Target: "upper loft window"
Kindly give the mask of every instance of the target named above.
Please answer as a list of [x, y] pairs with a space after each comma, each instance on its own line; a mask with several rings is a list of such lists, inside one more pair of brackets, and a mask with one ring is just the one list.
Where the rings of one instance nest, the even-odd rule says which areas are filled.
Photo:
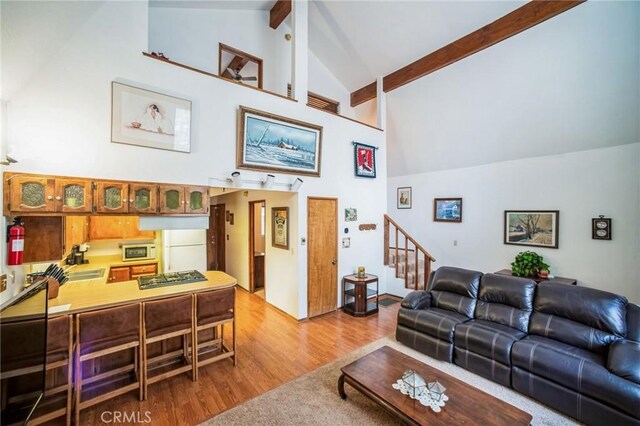
[[219, 71], [218, 75], [222, 77], [255, 87], [263, 89], [263, 60], [257, 57], [219, 42]]
[[[339, 114], [339, 102], [330, 99], [314, 93], [309, 91], [308, 94], [308, 101], [307, 105], [337, 114]], [[287, 84], [287, 97], [292, 98], [292, 91], [291, 84]]]

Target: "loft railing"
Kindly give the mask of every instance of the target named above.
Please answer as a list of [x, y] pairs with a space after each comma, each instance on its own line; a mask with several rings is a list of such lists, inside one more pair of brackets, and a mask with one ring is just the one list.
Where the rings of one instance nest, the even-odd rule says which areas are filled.
[[[400, 226], [386, 214], [384, 216], [384, 264], [395, 268], [396, 272], [396, 277], [400, 278], [404, 277], [405, 283], [405, 288], [422, 289], [426, 289], [426, 285], [431, 271], [431, 263], [436, 260], [413, 238]], [[423, 278], [421, 283], [419, 278], [420, 274], [420, 268], [423, 268]], [[400, 249], [400, 237], [401, 235], [404, 243], [404, 248]], [[410, 283], [410, 266], [413, 265], [413, 272]], [[401, 263], [403, 267], [403, 272], [399, 272]], [[390, 266], [390, 257], [393, 252], [393, 258]], [[393, 246], [391, 245], [392, 237], [392, 231], [394, 236], [393, 242]], [[420, 260], [422, 260], [422, 266]]]

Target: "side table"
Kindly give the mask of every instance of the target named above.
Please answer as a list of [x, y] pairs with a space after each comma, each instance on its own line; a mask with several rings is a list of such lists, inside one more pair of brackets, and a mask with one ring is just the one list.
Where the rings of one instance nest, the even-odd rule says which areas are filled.
[[342, 284], [343, 294], [343, 309], [345, 313], [358, 317], [371, 315], [377, 313], [379, 308], [378, 301], [378, 277], [372, 274], [368, 274], [363, 278], [359, 278], [356, 274], [343, 276]]
[[[551, 278], [531, 277], [523, 277], [525, 278], [529, 278], [533, 280], [538, 284], [544, 282], [548, 282], [556, 284], [577, 285], [577, 280], [572, 278], [556, 277]], [[501, 269], [503, 270], [496, 271], [495, 274], [511, 276], [513, 275], [511, 269]]]

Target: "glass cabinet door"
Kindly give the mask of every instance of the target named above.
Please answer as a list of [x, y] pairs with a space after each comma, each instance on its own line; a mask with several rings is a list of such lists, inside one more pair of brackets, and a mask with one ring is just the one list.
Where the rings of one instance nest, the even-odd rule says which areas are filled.
[[56, 178], [56, 202], [58, 206], [57, 210], [64, 212], [91, 212], [93, 204], [92, 201], [91, 181], [75, 179], [75, 180]]
[[184, 213], [185, 209], [184, 188], [180, 186], [162, 185], [160, 187], [160, 213]]
[[187, 187], [186, 190], [188, 195], [186, 213], [207, 213], [208, 211], [209, 200], [208, 195], [208, 189], [205, 187]]
[[128, 186], [126, 183], [116, 182], [97, 182], [97, 211], [103, 213], [119, 213], [128, 212]]
[[34, 211], [47, 212], [55, 211], [55, 206], [53, 193], [54, 191], [54, 179], [38, 176], [28, 177], [16, 176], [9, 178], [8, 183], [10, 190], [10, 196], [9, 211], [18, 212]]
[[130, 191], [129, 204], [129, 212], [146, 213], [156, 213], [157, 205], [156, 198], [158, 187], [157, 185], [138, 184], [130, 184], [129, 193]]

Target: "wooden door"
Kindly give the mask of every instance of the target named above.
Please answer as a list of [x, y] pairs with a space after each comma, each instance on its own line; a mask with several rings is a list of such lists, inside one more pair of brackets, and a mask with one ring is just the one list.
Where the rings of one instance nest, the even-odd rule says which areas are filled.
[[[264, 287], [265, 281], [265, 269], [264, 265], [266, 260], [265, 234], [261, 234], [261, 227], [266, 232], [266, 218], [261, 215], [260, 211], [266, 211], [266, 205], [265, 200], [253, 201], [249, 203], [249, 289], [251, 293]], [[260, 243], [257, 238], [261, 239]]]
[[121, 182], [98, 182], [96, 188], [96, 204], [97, 212], [102, 213], [127, 213], [129, 204], [128, 201], [128, 184]]
[[107, 283], [113, 283], [131, 280], [131, 274], [130, 267], [126, 266], [127, 267], [114, 267], [110, 268], [109, 274], [108, 276]]
[[124, 216], [123, 229], [123, 238], [126, 239], [149, 240], [155, 240], [155, 231], [144, 230], [140, 230], [139, 225], [139, 216]]
[[91, 241], [98, 240], [105, 240], [122, 239], [124, 234], [125, 222], [128, 217], [126, 216], [105, 216], [95, 215], [90, 218], [89, 236]]
[[208, 213], [209, 209], [209, 204], [208, 187], [185, 187], [185, 213], [196, 214], [204, 214]]
[[184, 187], [172, 185], [160, 185], [159, 209], [160, 213], [170, 214], [183, 213], [185, 212], [185, 194]]
[[74, 245], [78, 245], [88, 241], [88, 216], [64, 216], [64, 237], [65, 241], [64, 248], [64, 252], [67, 253], [71, 250]]
[[22, 218], [25, 230], [24, 251], [23, 262], [37, 262], [52, 261], [59, 262], [63, 255], [64, 233], [63, 217], [43, 216], [26, 216]]
[[226, 235], [225, 226], [226, 222], [225, 217], [226, 212], [225, 208], [225, 204], [218, 204], [213, 206], [209, 217], [209, 227], [207, 231], [207, 270], [213, 270], [226, 271], [225, 241]]
[[157, 212], [157, 205], [158, 185], [152, 184], [133, 184], [129, 184], [129, 213], [154, 214]]
[[87, 213], [92, 211], [93, 205], [93, 200], [92, 181], [87, 179], [75, 179], [55, 178], [55, 189], [56, 211], [68, 213], [75, 212]]
[[10, 190], [10, 199], [8, 211], [15, 212], [55, 212], [55, 207], [54, 197], [55, 183], [55, 179], [44, 176], [13, 176], [8, 179], [7, 183]]
[[338, 247], [337, 210], [338, 200], [334, 198], [322, 198], [308, 197], [308, 228], [307, 232], [308, 238], [308, 314], [309, 318], [336, 310], [337, 306], [337, 261]]

